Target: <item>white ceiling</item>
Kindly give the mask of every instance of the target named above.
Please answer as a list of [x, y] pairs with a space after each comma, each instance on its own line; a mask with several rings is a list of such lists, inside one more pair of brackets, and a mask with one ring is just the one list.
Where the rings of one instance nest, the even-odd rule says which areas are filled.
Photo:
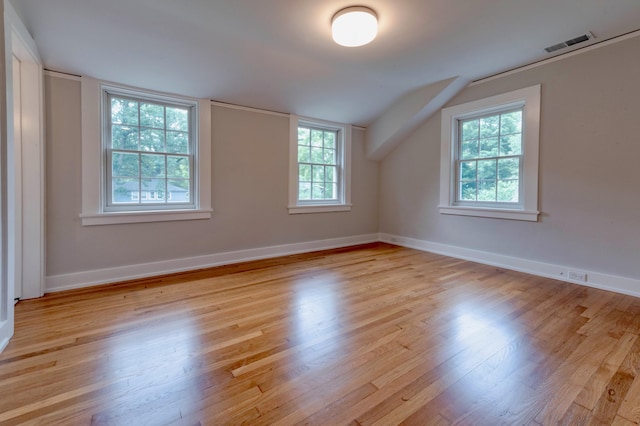
[[[548, 57], [543, 48], [591, 32], [601, 41], [638, 29], [640, 25], [640, 0], [304, 0], [11, 0], [36, 42], [47, 69], [88, 76], [144, 88], [366, 126], [401, 96], [414, 89], [455, 75], [473, 80]], [[339, 10], [350, 5], [366, 5], [378, 12], [380, 27], [378, 37], [369, 45], [358, 48], [346, 48], [333, 44], [330, 33], [331, 16]]]

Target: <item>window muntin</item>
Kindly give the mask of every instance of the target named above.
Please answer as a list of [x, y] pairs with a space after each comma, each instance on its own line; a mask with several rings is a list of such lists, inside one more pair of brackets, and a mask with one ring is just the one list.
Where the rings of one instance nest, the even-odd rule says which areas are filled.
[[194, 137], [194, 105], [175, 103], [105, 91], [106, 104], [105, 125], [105, 211], [128, 211], [151, 210], [190, 209], [195, 208], [195, 202], [192, 198], [195, 172]]
[[486, 204], [493, 205], [504, 203], [514, 205], [520, 204], [521, 196], [520, 176], [523, 164], [522, 129], [523, 107], [491, 114], [458, 120], [456, 152], [456, 203], [460, 205]]
[[299, 125], [298, 130], [298, 144], [297, 148], [298, 166], [298, 202], [336, 202], [340, 200], [339, 185], [340, 166], [339, 161], [339, 141], [340, 135], [338, 130], [304, 125]]

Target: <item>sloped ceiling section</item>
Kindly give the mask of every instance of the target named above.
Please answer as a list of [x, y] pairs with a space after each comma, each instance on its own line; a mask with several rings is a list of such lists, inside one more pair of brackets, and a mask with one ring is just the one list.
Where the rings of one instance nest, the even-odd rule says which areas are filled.
[[366, 139], [366, 153], [368, 158], [372, 160], [381, 160], [416, 129], [422, 123], [438, 111], [468, 84], [468, 80], [460, 77], [456, 77], [438, 82], [416, 90], [402, 97], [380, 116], [367, 128]]
[[[551, 56], [543, 48], [591, 31], [597, 37], [576, 48], [636, 30], [640, 25], [640, 0], [401, 0], [366, 0], [354, 2], [347, 0], [306, 1], [292, 0], [192, 0], [185, 2], [170, 0], [11, 0], [35, 39], [47, 69], [107, 80], [138, 87], [364, 126], [371, 124], [401, 96], [455, 76], [471, 81]], [[371, 7], [379, 16], [379, 35], [371, 44], [358, 48], [344, 48], [333, 43], [330, 32], [331, 17], [338, 11], [354, 4]]]

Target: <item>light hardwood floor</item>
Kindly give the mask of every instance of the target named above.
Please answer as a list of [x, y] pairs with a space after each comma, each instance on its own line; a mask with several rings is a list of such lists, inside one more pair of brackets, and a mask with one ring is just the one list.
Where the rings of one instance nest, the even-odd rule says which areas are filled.
[[319, 425], [472, 424], [482, 425], [637, 424], [640, 418], [640, 299], [384, 244], [284, 257], [122, 284], [47, 295], [43, 299], [20, 302], [16, 307], [16, 335], [0, 358], [0, 424], [131, 425], [315, 424]]

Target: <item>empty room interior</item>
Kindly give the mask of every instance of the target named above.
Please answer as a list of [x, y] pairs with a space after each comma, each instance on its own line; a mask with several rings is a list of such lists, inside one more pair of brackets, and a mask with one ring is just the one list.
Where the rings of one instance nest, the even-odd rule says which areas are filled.
[[0, 425], [82, 425], [640, 425], [640, 3], [636, 0], [451, 0], [351, 1], [233, 0], [155, 1], [3, 0], [2, 10], [0, 91]]

